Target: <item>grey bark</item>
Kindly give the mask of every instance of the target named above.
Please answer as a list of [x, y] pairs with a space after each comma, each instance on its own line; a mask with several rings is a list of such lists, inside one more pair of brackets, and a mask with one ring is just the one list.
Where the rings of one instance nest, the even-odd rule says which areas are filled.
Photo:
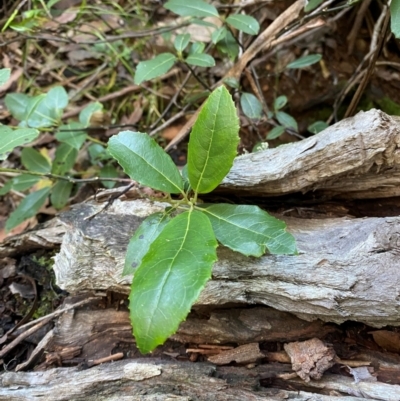
[[[267, 364], [253, 369], [235, 367], [218, 367], [203, 363], [178, 363], [156, 360], [142, 360], [121, 361], [102, 365], [85, 370], [77, 368], [63, 368], [53, 369], [43, 372], [14, 373], [10, 372], [1, 374], [0, 401], [28, 401], [40, 399], [42, 401], [184, 401], [281, 401], [282, 399], [296, 401], [360, 401], [365, 399], [389, 401], [397, 401], [400, 393], [400, 386], [377, 383], [356, 383], [350, 378], [330, 375], [318, 382], [308, 384], [326, 391], [339, 391], [347, 395], [319, 395], [303, 391], [291, 391], [263, 388], [257, 388], [260, 379], [269, 377], [269, 368]], [[292, 380], [293, 384], [299, 384], [298, 380]]]
[[[300, 255], [292, 256], [266, 255], [260, 258], [247, 257], [222, 247], [218, 253], [219, 259], [213, 270], [213, 277], [202, 293], [196, 305], [220, 306], [228, 303], [255, 304], [270, 306], [276, 309], [292, 313], [304, 320], [320, 319], [327, 322], [341, 323], [347, 320], [359, 321], [372, 326], [400, 325], [400, 273], [398, 267], [398, 260], [400, 248], [400, 217], [352, 219], [348, 218], [332, 219], [300, 219], [278, 216], [287, 222], [289, 231], [295, 236]], [[80, 205], [61, 217], [68, 226], [60, 252], [55, 259], [55, 269], [58, 286], [72, 293], [91, 290], [109, 290], [128, 293], [131, 277], [122, 277], [125, 250], [130, 236], [146, 214], [161, 208], [162, 204], [152, 204], [143, 200], [117, 201], [109, 209], [90, 220], [85, 219], [99, 210], [102, 206], [90, 203]]]
[[277, 196], [297, 192], [316, 191], [326, 197], [337, 197], [349, 199], [378, 198], [400, 196], [400, 188], [398, 184], [400, 177], [400, 123], [399, 118], [389, 116], [381, 111], [373, 109], [366, 112], [360, 112], [356, 116], [340, 121], [317, 135], [298, 142], [238, 157], [235, 161], [233, 167], [221, 185], [219, 190], [245, 195]]

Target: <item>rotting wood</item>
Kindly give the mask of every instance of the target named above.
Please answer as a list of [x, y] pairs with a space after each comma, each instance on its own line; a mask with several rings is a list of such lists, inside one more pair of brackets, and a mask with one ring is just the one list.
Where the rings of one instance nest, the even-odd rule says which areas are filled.
[[22, 233], [5, 239], [0, 245], [0, 258], [11, 257], [15, 256], [21, 253], [25, 253], [41, 249], [53, 250], [59, 247], [65, 233], [65, 225], [56, 218], [54, 218], [45, 223], [37, 225], [35, 228]]
[[[263, 365], [250, 369], [243, 367], [218, 367], [204, 363], [173, 362], [148, 359], [142, 360], [124, 360], [98, 366], [85, 370], [77, 368], [57, 368], [42, 372], [8, 372], [0, 374], [0, 401], [29, 401], [35, 399], [46, 401], [150, 401], [242, 401], [246, 400], [259, 401], [280, 401], [285, 398], [294, 401], [306, 401], [315, 396], [306, 391], [290, 391], [261, 387], [259, 386], [260, 380], [270, 377], [271, 366]], [[352, 379], [338, 376], [334, 380], [331, 375], [320, 383], [320, 389], [336, 380], [348, 394], [353, 389], [366, 388], [362, 383], [354, 384]], [[381, 385], [375, 389], [373, 400], [394, 400], [394, 398], [388, 398], [388, 394], [400, 393], [400, 386]], [[318, 395], [318, 401], [360, 401], [365, 399], [362, 394], [357, 396], [340, 396]], [[276, 366], [273, 375], [277, 372]]]
[[[311, 389], [318, 389], [328, 393], [346, 394], [364, 399], [368, 399], [386, 401], [398, 401], [400, 397], [400, 385], [392, 385], [384, 383], [364, 381], [359, 381], [353, 378], [336, 375], [327, 374], [319, 381], [314, 380], [307, 383], [298, 378], [292, 379], [288, 379], [287, 383], [292, 385], [294, 388], [298, 388], [302, 390]], [[336, 400], [336, 398], [332, 398], [332, 400]]]
[[[261, 304], [292, 313], [302, 319], [341, 323], [347, 320], [353, 320], [377, 327], [400, 324], [400, 273], [398, 267], [398, 257], [400, 249], [400, 217], [351, 219], [298, 219], [279, 216], [287, 222], [289, 231], [295, 236], [300, 254], [293, 256], [267, 255], [260, 258], [250, 258], [221, 247], [218, 252], [219, 259], [213, 269], [213, 279], [207, 284], [196, 305], [220, 306], [230, 303], [251, 304]], [[56, 257], [54, 267], [58, 285], [67, 291], [74, 293], [91, 290], [107, 290], [128, 293], [131, 277], [122, 277], [124, 257], [129, 238], [146, 214], [160, 209], [162, 205], [140, 200], [122, 202], [118, 200], [109, 209], [90, 220], [86, 219], [103, 206], [92, 203], [81, 204], [60, 217], [69, 225], [60, 252]]]
[[[310, 339], [317, 336], [321, 338], [338, 330], [334, 325], [324, 324], [320, 321], [308, 322], [299, 319], [288, 313], [279, 311], [266, 307], [257, 307], [253, 308], [234, 308], [211, 311], [208, 319], [204, 310], [201, 319], [194, 314], [189, 315], [186, 321], [182, 322], [178, 330], [170, 339], [183, 344], [187, 343], [196, 344], [242, 344], [279, 341], [284, 342]], [[100, 302], [94, 300], [91, 307], [80, 308], [63, 314], [58, 320], [55, 327], [52, 342], [43, 349], [47, 355], [56, 355], [68, 347], [82, 347], [80, 359], [87, 362], [107, 357], [116, 349], [122, 347], [125, 353], [132, 356], [139, 355], [132, 334], [132, 329], [128, 310], [117, 310], [111, 307], [103, 309], [95, 306]], [[72, 362], [65, 357], [61, 362], [71, 364]], [[73, 299], [68, 302], [75, 303]]]

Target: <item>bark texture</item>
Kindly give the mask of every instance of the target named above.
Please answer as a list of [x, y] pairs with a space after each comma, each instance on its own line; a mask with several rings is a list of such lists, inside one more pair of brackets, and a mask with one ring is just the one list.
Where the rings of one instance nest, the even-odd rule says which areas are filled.
[[[398, 268], [398, 260], [400, 249], [400, 217], [352, 219], [348, 218], [332, 219], [300, 219], [278, 216], [287, 222], [289, 231], [295, 236], [300, 255], [292, 256], [266, 255], [260, 258], [247, 257], [223, 247], [218, 251], [219, 260], [214, 266], [212, 279], [207, 285], [197, 302], [197, 306], [222, 306], [230, 303], [267, 305], [282, 311], [290, 312], [304, 320], [320, 319], [327, 322], [341, 323], [347, 320], [362, 322], [372, 326], [400, 325], [400, 272]], [[102, 206], [91, 203], [82, 204], [60, 217], [68, 226], [60, 252], [55, 259], [55, 269], [58, 285], [67, 292], [76, 293], [89, 290], [111, 290], [128, 294], [131, 277], [122, 277], [125, 250], [131, 235], [146, 215], [163, 206], [142, 200], [116, 201], [109, 209], [90, 220], [86, 218], [97, 212]]]
[[[131, 360], [111, 363], [84, 370], [77, 368], [60, 368], [42, 372], [15, 373], [9, 372], [1, 375], [0, 401], [25, 401], [39, 399], [43, 401], [182, 401], [279, 401], [283, 400], [302, 401], [310, 400], [327, 401], [360, 401], [366, 398], [374, 400], [396, 401], [400, 392], [400, 386], [377, 383], [355, 383], [353, 379], [334, 375], [328, 375], [318, 382], [313, 381], [307, 384], [308, 388], [317, 387], [320, 391], [338, 395], [313, 395], [305, 391], [290, 391], [257, 387], [259, 381], [270, 377], [270, 370], [267, 364], [252, 369], [236, 367], [216, 367], [210, 364], [200, 363], [178, 363], [156, 360]], [[305, 386], [300, 380], [294, 379], [290, 383], [299, 386]]]
[[389, 116], [381, 111], [373, 109], [366, 112], [360, 112], [355, 116], [341, 121], [313, 137], [294, 143], [238, 157], [232, 169], [220, 187], [221, 191], [246, 195], [277, 196], [298, 192], [318, 191], [319, 196], [351, 199], [379, 198], [400, 196], [400, 188], [398, 184], [400, 177], [400, 118]]

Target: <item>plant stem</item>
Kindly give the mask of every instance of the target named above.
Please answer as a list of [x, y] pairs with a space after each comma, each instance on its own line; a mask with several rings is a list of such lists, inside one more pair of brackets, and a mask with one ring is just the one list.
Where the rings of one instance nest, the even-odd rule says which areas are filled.
[[84, 179], [78, 179], [68, 176], [63, 176], [50, 173], [43, 173], [20, 169], [6, 168], [0, 168], [0, 173], [8, 173], [25, 174], [59, 180], [67, 181], [73, 183], [87, 183], [104, 181], [123, 182], [131, 182], [131, 179], [123, 178], [100, 177], [96, 177]]
[[185, 64], [196, 80], [205, 88], [211, 92], [212, 91], [211, 87], [198, 76], [194, 70], [189, 64], [185, 63]]

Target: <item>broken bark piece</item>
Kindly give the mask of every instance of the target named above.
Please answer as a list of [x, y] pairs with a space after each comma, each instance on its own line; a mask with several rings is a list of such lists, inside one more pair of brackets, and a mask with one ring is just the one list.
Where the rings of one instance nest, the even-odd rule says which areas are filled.
[[3, 258], [32, 252], [39, 249], [46, 249], [50, 250], [54, 249], [58, 249], [62, 241], [63, 236], [65, 233], [65, 226], [59, 219], [53, 218], [47, 222], [36, 226], [35, 228], [22, 233], [5, 239], [0, 245], [0, 259]]
[[386, 330], [376, 330], [378, 331], [373, 331], [369, 333], [373, 336], [374, 340], [379, 346], [388, 351], [397, 353], [400, 352], [400, 333]]
[[244, 364], [256, 362], [266, 356], [260, 351], [258, 343], [251, 343], [249, 344], [243, 345], [235, 348], [231, 350], [224, 351], [216, 355], [210, 356], [208, 357], [208, 361], [217, 365], [224, 365], [233, 362], [240, 364]]
[[377, 381], [376, 374], [374, 374], [374, 369], [373, 367], [361, 366], [362, 367], [358, 367], [354, 368], [348, 367], [349, 373], [353, 376], [355, 383], [364, 382], [375, 382]]
[[202, 319], [189, 316], [188, 319], [180, 324], [178, 332], [170, 338], [183, 343], [215, 343], [219, 344], [228, 343], [235, 343], [244, 344], [252, 342], [273, 341], [277, 341], [284, 342], [311, 338], [316, 336], [322, 338], [329, 333], [336, 331], [336, 327], [333, 325], [325, 324], [319, 320], [312, 322], [308, 322], [300, 319], [289, 313], [279, 311], [266, 307], [256, 307], [251, 309], [245, 308], [236, 308], [211, 311], [209, 319]]
[[316, 379], [318, 380], [322, 378], [324, 372], [335, 364], [336, 353], [333, 349], [328, 347], [318, 338], [313, 338], [313, 339], [301, 342], [294, 342], [284, 345], [285, 350], [291, 359], [292, 367], [299, 377], [308, 382], [312, 379]]
[[358, 199], [391, 197], [400, 195], [400, 122], [398, 118], [390, 116], [379, 110], [373, 109], [366, 112], [359, 112], [356, 116], [345, 119], [329, 127], [317, 135], [301, 141], [254, 153], [241, 156], [235, 159], [232, 169], [219, 187], [220, 192], [230, 192], [239, 195], [278, 196], [291, 193], [311, 191], [325, 198], [334, 197], [345, 199]]
[[[353, 377], [348, 377], [330, 374], [325, 374], [323, 378], [317, 381], [311, 379], [309, 382], [305, 382], [298, 378], [286, 380], [288, 384], [289, 382], [293, 388], [298, 388], [304, 391], [313, 391], [311, 390], [322, 391], [328, 394], [344, 394], [358, 399], [367, 399], [385, 401], [395, 401], [399, 400], [400, 389], [400, 385], [392, 385], [384, 383], [364, 381], [356, 382]], [[330, 399], [336, 400], [336, 397]]]

